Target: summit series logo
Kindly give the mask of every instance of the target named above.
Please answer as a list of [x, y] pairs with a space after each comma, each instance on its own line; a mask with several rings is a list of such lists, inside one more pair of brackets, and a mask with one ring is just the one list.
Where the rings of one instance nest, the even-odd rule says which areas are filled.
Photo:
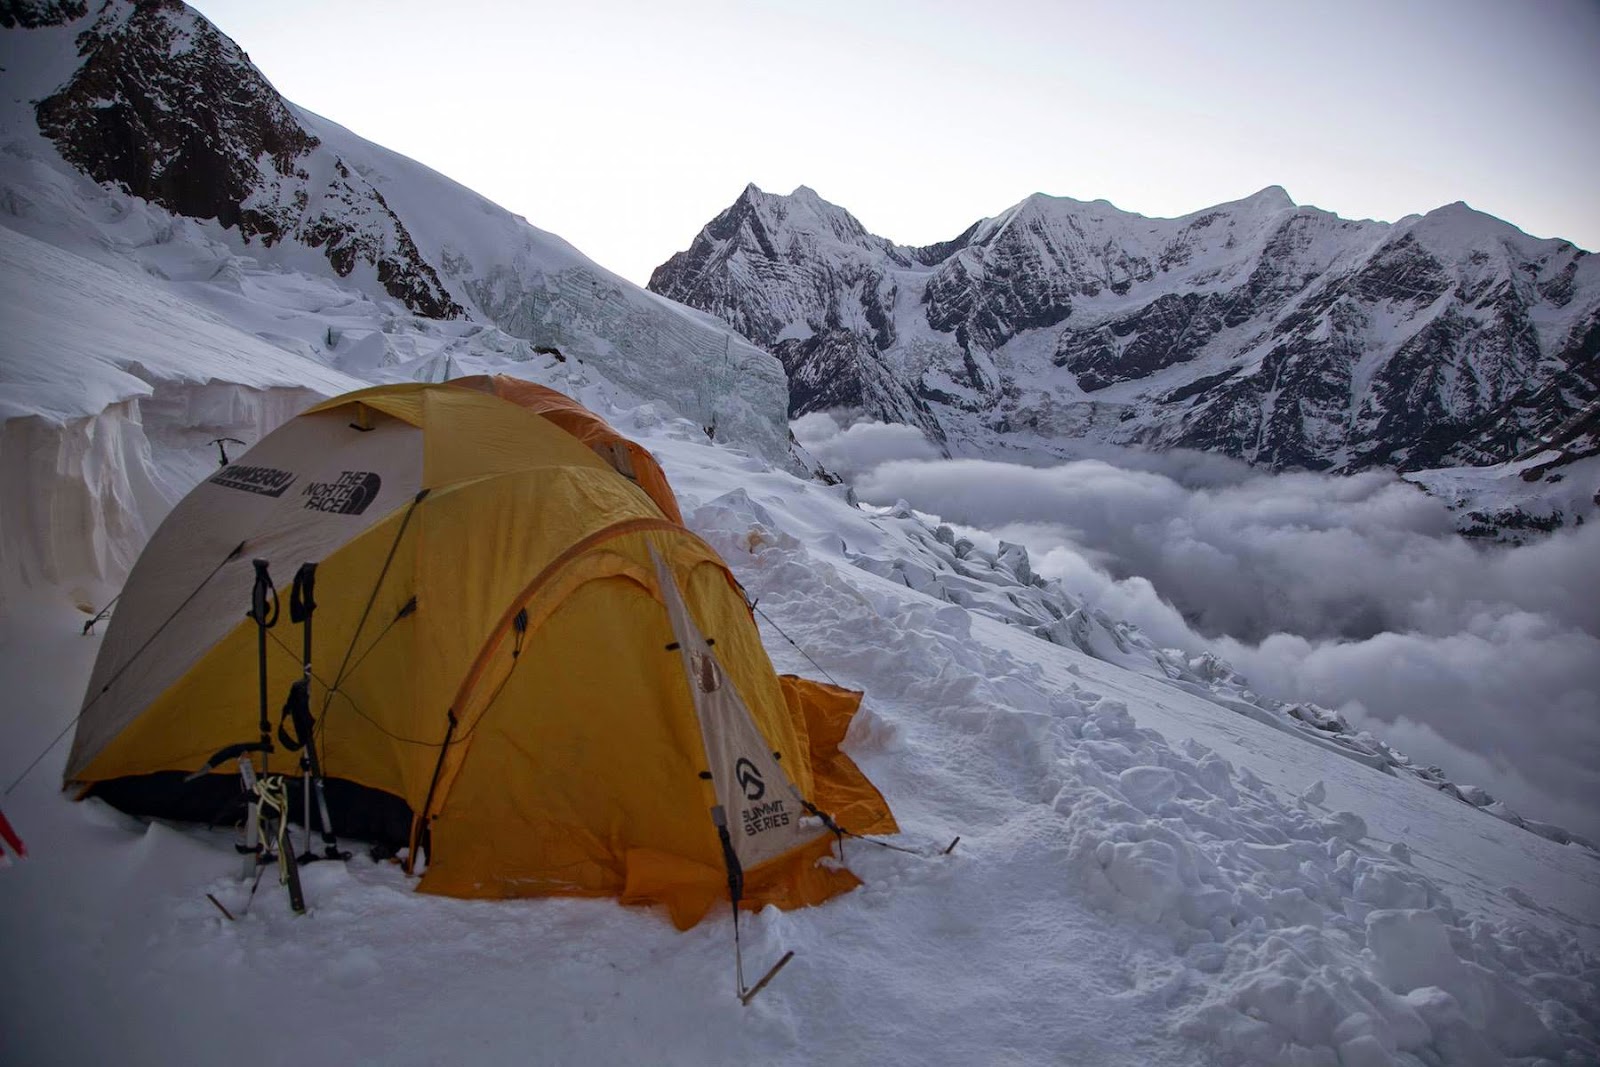
[[764, 832], [787, 826], [791, 823], [791, 815], [782, 799], [773, 799], [762, 802], [768, 792], [766, 782], [756, 765], [747, 758], [741, 757], [735, 762], [734, 777], [748, 805], [741, 809], [741, 823], [745, 836], [754, 837]]
[[735, 767], [735, 777], [747, 800], [754, 802], [759, 800], [765, 795], [766, 789], [764, 781], [758, 770], [749, 759], [741, 757], [737, 761]]
[[249, 492], [270, 497], [279, 497], [294, 481], [296, 476], [291, 472], [265, 467], [233, 464], [224, 468], [209, 479], [209, 483], [232, 489]]
[[376, 497], [381, 486], [381, 478], [377, 473], [362, 471], [343, 471], [335, 482], [310, 482], [302, 492], [307, 498], [305, 509], [347, 515], [361, 515]]

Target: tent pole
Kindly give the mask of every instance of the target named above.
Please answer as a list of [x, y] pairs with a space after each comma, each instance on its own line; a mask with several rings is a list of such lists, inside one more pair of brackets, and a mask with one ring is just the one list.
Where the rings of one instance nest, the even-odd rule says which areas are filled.
[[728, 827], [725, 809], [719, 804], [711, 809], [713, 821], [717, 828], [727, 869], [734, 938], [736, 973], [736, 994], [742, 1005], [747, 1005], [776, 975], [794, 957], [794, 950], [789, 950], [763, 976], [753, 987], [746, 987], [742, 965], [742, 946], [739, 924], [739, 910], [744, 882], [742, 866], [736, 854]]

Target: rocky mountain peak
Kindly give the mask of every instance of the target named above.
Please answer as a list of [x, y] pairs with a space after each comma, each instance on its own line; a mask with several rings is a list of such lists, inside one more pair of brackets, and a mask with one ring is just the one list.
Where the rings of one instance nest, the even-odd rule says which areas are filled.
[[75, 41], [79, 62], [66, 82], [35, 105], [37, 126], [68, 162], [98, 181], [110, 183], [181, 215], [215, 221], [269, 247], [291, 237], [322, 250], [339, 275], [349, 275], [359, 263], [373, 268], [386, 291], [414, 311], [437, 319], [462, 315], [435, 270], [420, 254], [409, 232], [373, 186], [340, 159], [318, 151], [320, 143], [232, 40], [180, 0], [108, 0], [92, 16], [55, 9], [83, 23]]
[[[651, 279], [656, 291], [719, 315], [783, 360], [791, 379], [791, 413], [839, 407], [922, 427], [932, 439], [967, 452], [1061, 454], [1073, 438], [1219, 451], [1274, 468], [1354, 470], [1377, 465], [1407, 470], [1509, 459], [1600, 398], [1600, 262], [1566, 242], [1539, 240], [1460, 203], [1395, 223], [1349, 220], [1296, 202], [1275, 184], [1244, 198], [1172, 219], [1147, 218], [1107, 203], [1035, 194], [944, 243], [913, 250], [851, 227], [848, 243], [829, 225], [784, 223], [789, 239], [731, 253], [711, 227]], [[771, 219], [850, 217], [803, 188], [791, 197], [761, 196]]]
[[[868, 233], [854, 216], [803, 185], [787, 196], [768, 194], [753, 184], [698, 234], [689, 249], [671, 258], [653, 273], [649, 288], [670, 298], [693, 295], [693, 305], [710, 310], [783, 361], [790, 378], [791, 410], [798, 394], [803, 405], [895, 412], [899, 420], [918, 425], [937, 440], [942, 433], [923, 403], [875, 355], [895, 345], [894, 307], [900, 299], [900, 287], [889, 271], [917, 268], [917, 252]], [[826, 380], [809, 375], [809, 367], [830, 367]]]
[[1516, 259], [1536, 259], [1564, 253], [1583, 253], [1568, 241], [1533, 237], [1504, 220], [1476, 209], [1459, 200], [1395, 224], [1396, 233], [1403, 232], [1446, 255], [1455, 256], [1470, 256], [1475, 252]]
[[[744, 228], [748, 240], [763, 254], [782, 246], [804, 257], [808, 246], [820, 241], [881, 252], [888, 243], [868, 235], [864, 227], [848, 211], [823, 199], [813, 190], [803, 185], [787, 196], [768, 194], [752, 183], [717, 221], [737, 224]], [[726, 233], [729, 227], [725, 223], [720, 229]]]
[[[66, 86], [37, 104], [36, 114], [41, 132], [54, 141], [65, 158], [100, 181], [109, 181], [185, 215], [216, 219], [225, 227], [239, 227], [247, 237], [281, 238], [286, 221], [267, 209], [243, 207], [262, 177], [262, 162], [277, 179], [297, 177], [298, 161], [318, 144], [233, 42], [176, 0], [144, 0], [130, 7], [107, 4], [75, 41], [82, 63]], [[206, 99], [212, 106], [194, 108], [197, 99]]]

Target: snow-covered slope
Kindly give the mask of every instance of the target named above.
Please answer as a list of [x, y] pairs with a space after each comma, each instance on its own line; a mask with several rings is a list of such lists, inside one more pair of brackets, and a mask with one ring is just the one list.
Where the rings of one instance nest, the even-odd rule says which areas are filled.
[[[998, 614], [1030, 611], [1048, 596], [1014, 548], [987, 555], [901, 512], [853, 507], [845, 489], [802, 482], [756, 458], [712, 446], [695, 423], [608, 401], [605, 386], [564, 384], [662, 457], [694, 527], [726, 556], [756, 603], [775, 665], [867, 689], [867, 704], [846, 746], [893, 803], [909, 844], [963, 838], [952, 856], [928, 860], [849, 842], [844, 858], [867, 884], [819, 908], [754, 915], [744, 928], [747, 965], [796, 949], [796, 958], [748, 1008], [732, 997], [730, 928], [716, 919], [680, 935], [660, 915], [599, 900], [472, 902], [415, 896], [397, 867], [364, 858], [306, 869], [310, 914], [297, 920], [270, 883], [249, 900], [227, 832], [138, 822], [56, 792], [62, 745], [3, 800], [34, 856], [0, 875], [1, 1027], [9, 1059], [33, 1064], [231, 1059], [265, 1003], [295, 1036], [246, 1044], [255, 1062], [599, 1062], [783, 1062], [1200, 1064], [1476, 1064], [1593, 1061], [1600, 1052], [1600, 866], [1591, 850], [1547, 840], [1484, 814], [1411, 775], [1395, 775], [1223, 703], [1197, 672], [1174, 677], [1127, 628], [1085, 615], [1053, 640]], [[80, 615], [52, 596], [0, 622], [0, 681], [15, 703], [0, 732], [7, 785], [73, 715], [96, 641], [78, 635]]]
[[[786, 385], [780, 364], [708, 316], [641, 290], [588, 260], [571, 246], [438, 174], [283, 101], [233, 42], [180, 2], [9, 7], [0, 35], [0, 224], [132, 279], [125, 294], [83, 326], [111, 325], [119, 299], [131, 321], [222, 317], [236, 329], [179, 331], [217, 356], [200, 372], [219, 383], [256, 388], [262, 375], [298, 382], [306, 398], [342, 388], [350, 368], [368, 377], [437, 376], [473, 365], [559, 358], [575, 361], [627, 392], [656, 398], [723, 440], [787, 462]], [[8, 393], [36, 375], [79, 375], [78, 358], [115, 359], [114, 332], [89, 345], [85, 331], [65, 345], [19, 330], [6, 332]], [[168, 386], [161, 361], [120, 361], [124, 374], [110, 394], [83, 392], [77, 418]], [[253, 438], [271, 425], [246, 419], [217, 427], [220, 435]], [[119, 287], [103, 270], [82, 286]], [[137, 437], [138, 415], [122, 413]]]
[[943, 244], [911, 249], [868, 234], [850, 214], [803, 187], [787, 197], [751, 188], [652, 276], [651, 288], [720, 316], [783, 360], [791, 376], [791, 412], [838, 409], [919, 427], [954, 455], [1063, 456], [1080, 440], [1218, 451], [1275, 469], [1356, 470], [1379, 465], [1405, 471], [1509, 461], [1600, 403], [1600, 261], [1565, 241], [1536, 239], [1460, 203], [1391, 224], [1350, 220], [1293, 203], [1281, 187], [1175, 219], [1151, 219], [1095, 202], [1035, 195]]
[[713, 317], [650, 293], [595, 264], [562, 239], [533, 226], [434, 171], [362, 139], [326, 119], [295, 109], [305, 128], [372, 185], [407, 223], [423, 258], [439, 265], [440, 275], [472, 321], [494, 325], [503, 333], [589, 364], [625, 390], [658, 399], [698, 423], [717, 439], [751, 449], [775, 461], [787, 461], [786, 382], [781, 365]]

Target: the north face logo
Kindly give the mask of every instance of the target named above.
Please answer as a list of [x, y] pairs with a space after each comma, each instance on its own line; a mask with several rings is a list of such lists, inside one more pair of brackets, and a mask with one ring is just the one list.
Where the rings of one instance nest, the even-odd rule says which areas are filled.
[[377, 473], [362, 471], [343, 471], [336, 481], [326, 483], [314, 482], [307, 485], [303, 493], [307, 498], [305, 509], [339, 514], [358, 515], [365, 511], [377, 495], [381, 485], [381, 478]]

